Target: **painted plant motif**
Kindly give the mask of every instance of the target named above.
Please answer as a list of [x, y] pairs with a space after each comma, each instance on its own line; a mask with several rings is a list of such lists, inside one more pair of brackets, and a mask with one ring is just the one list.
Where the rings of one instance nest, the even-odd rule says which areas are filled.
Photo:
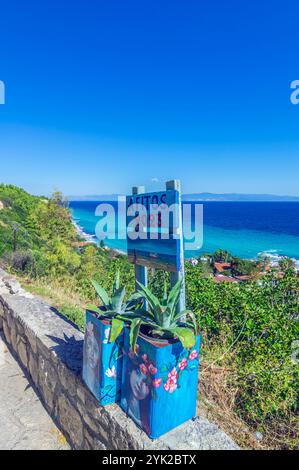
[[84, 372], [84, 377], [86, 382], [88, 386], [93, 392], [93, 393], [97, 393], [98, 375], [98, 368], [100, 349], [98, 342], [94, 324], [92, 322], [88, 322], [86, 326], [86, 334], [84, 346], [85, 348], [86, 366]]
[[[101, 397], [101, 404], [105, 405], [106, 404], [111, 403], [112, 399], [117, 402], [120, 398], [121, 372], [121, 363], [123, 356], [123, 343], [118, 337], [116, 347], [113, 348], [110, 354], [109, 361], [106, 362], [105, 371], [105, 385], [100, 389]], [[110, 333], [110, 328], [107, 328], [104, 334], [105, 338], [103, 342], [105, 345], [105, 341], [107, 338], [107, 331], [108, 333], [108, 338]]]
[[152, 398], [156, 399], [157, 397], [156, 390], [163, 386], [165, 392], [172, 394], [180, 387], [180, 383], [184, 374], [198, 368], [198, 352], [195, 348], [190, 351], [183, 350], [176, 362], [170, 362], [161, 366], [162, 367], [157, 368], [153, 361], [145, 354], [139, 355], [139, 347], [137, 347], [137, 351], [135, 354], [131, 348], [130, 349], [128, 355], [132, 363], [138, 370], [143, 379], [143, 388], [146, 388], [147, 392], [151, 394]]
[[116, 368], [114, 364], [111, 369], [109, 368], [106, 370], [105, 375], [109, 378], [111, 378], [116, 380], [117, 377]]

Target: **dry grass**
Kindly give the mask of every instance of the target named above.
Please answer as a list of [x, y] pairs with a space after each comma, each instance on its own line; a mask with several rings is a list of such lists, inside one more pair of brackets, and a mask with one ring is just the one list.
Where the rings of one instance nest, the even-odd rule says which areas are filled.
[[[237, 397], [243, 394], [236, 384], [236, 372], [234, 368], [234, 350], [225, 344], [224, 337], [221, 349], [214, 347], [209, 351], [205, 350], [205, 357], [200, 366], [198, 397], [198, 414], [206, 417], [217, 425], [225, 432], [243, 449], [253, 450], [276, 449], [299, 449], [299, 417], [291, 413], [288, 419], [280, 419], [276, 418], [263, 424], [263, 429], [248, 425], [237, 413]], [[28, 291], [45, 299], [58, 309], [65, 305], [82, 310], [82, 320], [84, 324], [84, 313], [85, 301], [77, 294], [71, 286], [63, 285], [61, 281], [37, 280], [33, 281], [26, 278], [18, 278], [22, 285]], [[258, 440], [255, 435], [256, 431], [261, 431], [263, 436], [262, 440]], [[230, 367], [224, 365], [228, 363]]]
[[47, 279], [32, 280], [28, 278], [20, 277], [18, 278], [23, 288], [35, 295], [39, 296], [50, 303], [54, 303], [56, 307], [56, 305], [64, 304], [67, 303], [74, 306], [80, 306], [84, 307], [84, 302], [79, 294], [75, 293], [73, 289], [64, 284], [58, 280], [51, 280], [51, 282]]
[[237, 388], [233, 388], [230, 383], [231, 370], [227, 368], [223, 368], [214, 366], [210, 366], [206, 363], [202, 363], [199, 376], [199, 388], [198, 413], [205, 416], [220, 427], [226, 433], [243, 449], [263, 449], [251, 430], [246, 424], [235, 412], [235, 399], [238, 392]]
[[58, 281], [32, 280], [29, 279], [19, 278], [22, 287], [33, 294], [42, 298], [45, 300], [78, 326], [80, 329], [84, 330], [85, 324], [85, 303], [83, 299], [69, 287]]
[[261, 431], [262, 439], [258, 440], [255, 433], [260, 430], [253, 426], [249, 426], [237, 413], [236, 398], [240, 394], [240, 390], [232, 385], [235, 372], [229, 368], [215, 366], [208, 363], [201, 363], [199, 378], [199, 388], [198, 413], [206, 417], [216, 424], [234, 440], [242, 449], [255, 450], [264, 450], [271, 449], [275, 450], [290, 449], [299, 449], [299, 417], [292, 414], [286, 419], [280, 419], [276, 417], [264, 423]]

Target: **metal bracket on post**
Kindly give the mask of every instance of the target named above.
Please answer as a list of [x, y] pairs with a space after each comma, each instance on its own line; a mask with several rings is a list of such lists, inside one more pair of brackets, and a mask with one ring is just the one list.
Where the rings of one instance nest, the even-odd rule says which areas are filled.
[[[135, 281], [139, 281], [141, 283], [145, 286], [147, 287], [148, 281], [148, 271], [147, 267], [135, 264], [134, 263], [135, 271]], [[145, 193], [145, 187], [143, 186], [136, 186], [132, 188], [132, 194], [135, 195]], [[139, 287], [136, 282], [136, 290], [139, 290]]]
[[182, 280], [182, 286], [179, 303], [178, 302], [177, 311], [180, 312], [184, 311], [186, 307], [185, 294], [185, 279], [184, 256], [184, 252], [183, 229], [182, 210], [181, 201], [181, 185], [180, 180], [173, 180], [166, 182], [166, 190], [174, 190], [178, 191], [179, 198], [178, 201], [179, 206], [178, 223], [178, 233], [180, 237], [180, 271], [172, 272], [170, 274], [170, 282], [172, 287], [180, 280]]

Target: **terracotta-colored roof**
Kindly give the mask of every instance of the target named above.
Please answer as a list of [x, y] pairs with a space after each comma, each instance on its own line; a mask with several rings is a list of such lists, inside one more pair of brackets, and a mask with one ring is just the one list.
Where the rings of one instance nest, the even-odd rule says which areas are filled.
[[218, 272], [222, 272], [226, 269], [232, 268], [231, 267], [231, 263], [225, 263], [215, 262], [214, 264], [215, 268]]
[[232, 277], [219, 274], [220, 275], [217, 275], [213, 278], [216, 283], [224, 282], [237, 283], [238, 281], [238, 280]]
[[253, 276], [247, 275], [237, 275], [239, 276], [235, 276], [235, 279], [242, 281], [248, 281], [253, 279]]

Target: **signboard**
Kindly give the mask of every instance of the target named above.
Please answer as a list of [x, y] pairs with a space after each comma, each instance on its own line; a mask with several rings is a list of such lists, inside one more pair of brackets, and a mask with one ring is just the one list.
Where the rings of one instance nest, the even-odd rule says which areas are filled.
[[174, 189], [169, 189], [159, 192], [143, 193], [133, 194], [127, 197], [126, 201], [127, 217], [127, 247], [129, 260], [136, 265], [160, 268], [173, 272], [181, 271], [183, 255], [182, 250], [181, 206], [180, 193]]

